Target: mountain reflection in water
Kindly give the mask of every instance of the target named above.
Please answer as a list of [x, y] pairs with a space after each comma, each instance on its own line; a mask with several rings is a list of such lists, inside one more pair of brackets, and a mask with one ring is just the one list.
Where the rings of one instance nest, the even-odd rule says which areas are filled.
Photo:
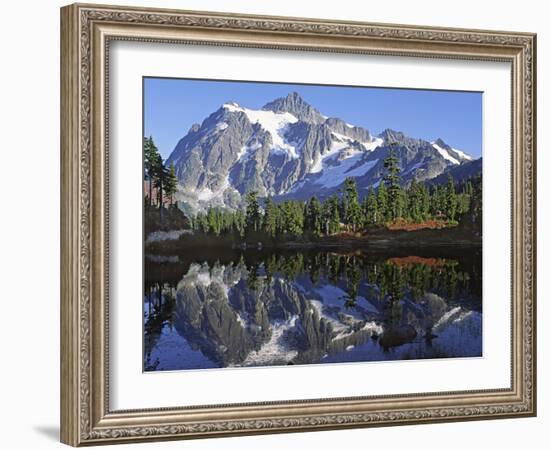
[[250, 250], [194, 259], [182, 256], [146, 255], [144, 303], [144, 371], [232, 367], [462, 357], [482, 356], [481, 251], [469, 250], [466, 255], [454, 254], [443, 257], [373, 254], [364, 252], [300, 251], [281, 252]]

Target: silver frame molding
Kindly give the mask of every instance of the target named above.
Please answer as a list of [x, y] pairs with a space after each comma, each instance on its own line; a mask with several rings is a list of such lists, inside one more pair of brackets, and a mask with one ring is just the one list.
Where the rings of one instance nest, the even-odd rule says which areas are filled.
[[[529, 33], [442, 28], [204, 12], [75, 4], [61, 8], [61, 441], [74, 446], [142, 441], [321, 430], [359, 427], [535, 416], [536, 412], [536, 209], [536, 117], [536, 35]], [[114, 40], [127, 40], [347, 53], [505, 61], [512, 66], [512, 185], [512, 324], [511, 387], [507, 389], [332, 399], [320, 399], [147, 410], [113, 411], [109, 408], [108, 385], [108, 170], [108, 70], [109, 44]]]

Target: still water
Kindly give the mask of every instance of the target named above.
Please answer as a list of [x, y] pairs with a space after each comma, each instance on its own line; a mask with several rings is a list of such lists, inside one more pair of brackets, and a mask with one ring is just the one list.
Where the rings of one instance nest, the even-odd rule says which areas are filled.
[[178, 370], [233, 367], [464, 357], [482, 356], [481, 252], [475, 249], [459, 251], [427, 249], [413, 255], [396, 252], [286, 250], [288, 251], [254, 250], [247, 251], [225, 250], [209, 255], [201, 251], [199, 256], [146, 254], [145, 266], [144, 305], [144, 371]]

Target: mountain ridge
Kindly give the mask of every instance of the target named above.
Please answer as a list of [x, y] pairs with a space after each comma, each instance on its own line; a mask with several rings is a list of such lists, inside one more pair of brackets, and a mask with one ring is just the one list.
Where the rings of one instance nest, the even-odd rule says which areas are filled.
[[375, 137], [368, 129], [352, 125], [339, 118], [325, 116], [296, 92], [292, 92], [287, 95], [266, 103], [261, 109], [250, 109], [231, 101], [223, 104], [200, 123], [194, 124], [180, 140], [166, 161], [168, 165], [173, 164], [180, 185], [176, 198], [194, 211], [215, 205], [238, 209], [246, 192], [257, 191], [260, 196], [303, 199], [313, 195], [324, 198], [339, 190], [346, 177], [355, 177], [361, 197], [365, 194], [369, 187], [378, 185], [384, 173], [383, 163], [393, 145], [403, 182], [408, 183], [414, 178], [420, 181], [434, 179], [453, 166], [459, 166], [474, 159], [463, 151], [455, 149], [439, 138], [433, 142], [409, 136], [401, 132], [387, 128]]

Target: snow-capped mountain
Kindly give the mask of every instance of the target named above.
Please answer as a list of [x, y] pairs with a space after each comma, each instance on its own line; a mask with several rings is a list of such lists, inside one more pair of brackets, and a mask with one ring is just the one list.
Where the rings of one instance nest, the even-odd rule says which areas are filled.
[[466, 153], [451, 147], [440, 139], [434, 142], [413, 138], [389, 129], [374, 137], [367, 129], [351, 125], [340, 119], [326, 117], [296, 93], [291, 93], [285, 97], [269, 102], [261, 110], [252, 110], [233, 102], [225, 103], [200, 124], [194, 124], [185, 136], [180, 140], [167, 160], [167, 164], [174, 164], [180, 186], [177, 198], [193, 209], [213, 205], [239, 207], [243, 195], [253, 190], [264, 196], [295, 198], [307, 198], [314, 194], [322, 198], [330, 195], [338, 189], [347, 177], [355, 177], [362, 196], [371, 185], [377, 185], [384, 173], [383, 162], [389, 153], [390, 144], [394, 144], [404, 182], [409, 182], [414, 176], [418, 180], [427, 180], [437, 177], [450, 167], [472, 160]]

